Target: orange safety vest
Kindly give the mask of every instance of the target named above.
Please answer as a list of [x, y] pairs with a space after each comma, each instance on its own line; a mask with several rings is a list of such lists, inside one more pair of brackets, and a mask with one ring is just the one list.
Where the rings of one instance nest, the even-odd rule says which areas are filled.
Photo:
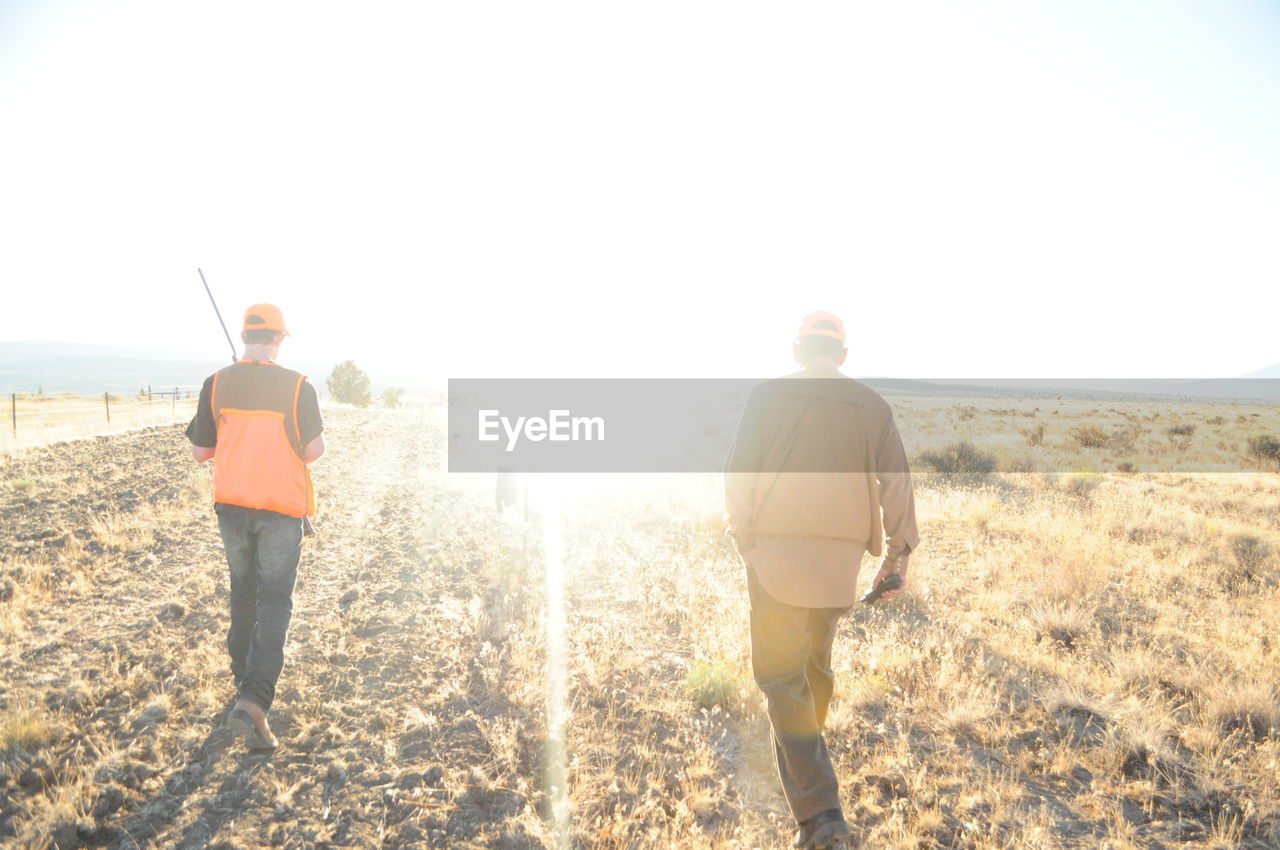
[[302, 459], [304, 450], [297, 413], [299, 395], [306, 376], [271, 362], [241, 360], [214, 373], [211, 391], [211, 406], [216, 428], [214, 492], [216, 502], [272, 511], [299, 518], [315, 514], [315, 504], [309, 469]]

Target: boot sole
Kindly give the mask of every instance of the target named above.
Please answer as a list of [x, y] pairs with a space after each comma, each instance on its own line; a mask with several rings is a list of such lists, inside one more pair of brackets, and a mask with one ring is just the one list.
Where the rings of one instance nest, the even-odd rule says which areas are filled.
[[847, 847], [852, 838], [852, 830], [845, 824], [830, 824], [819, 827], [814, 833], [808, 846], [817, 850], [834, 850], [838, 848]]
[[244, 741], [249, 750], [272, 750], [277, 748], [278, 742], [263, 737], [249, 715], [242, 710], [233, 710], [228, 718], [228, 726], [234, 735]]

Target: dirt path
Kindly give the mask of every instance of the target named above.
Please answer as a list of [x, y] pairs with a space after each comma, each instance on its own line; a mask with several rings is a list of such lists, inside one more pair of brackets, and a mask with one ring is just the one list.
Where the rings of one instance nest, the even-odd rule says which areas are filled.
[[[222, 642], [227, 620], [225, 571], [203, 470], [195, 470], [177, 427], [36, 449], [7, 461], [0, 474], [9, 484], [0, 514], [10, 588], [0, 709], [25, 710], [46, 728], [48, 740], [35, 759], [10, 758], [0, 786], [8, 801], [0, 812], [0, 841], [23, 846], [261, 846], [541, 846], [535, 741], [528, 730], [541, 729], [541, 692], [507, 688], [509, 626], [525, 614], [519, 553], [482, 503], [445, 490], [439, 474], [440, 435], [419, 416], [339, 410], [329, 413], [331, 457], [317, 466], [316, 483], [322, 498], [321, 535], [305, 543], [288, 654], [272, 724], [285, 744], [275, 755], [248, 754], [226, 735], [222, 720], [232, 693]], [[523, 663], [539, 665], [536, 642], [526, 647]]]

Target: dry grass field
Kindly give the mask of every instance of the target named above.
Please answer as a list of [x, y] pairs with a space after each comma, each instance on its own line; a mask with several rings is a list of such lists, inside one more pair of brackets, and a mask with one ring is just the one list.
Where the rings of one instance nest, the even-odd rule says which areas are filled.
[[[716, 476], [573, 478], [562, 481], [563, 565], [548, 581], [538, 525], [494, 514], [491, 478], [441, 473], [442, 431], [433, 411], [327, 410], [330, 454], [316, 466], [321, 533], [306, 542], [284, 677], [272, 721], [283, 746], [271, 755], [244, 752], [222, 724], [233, 694], [225, 660], [226, 572], [210, 504], [208, 472], [191, 462], [179, 425], [29, 449], [0, 459], [0, 847], [557, 847], [557, 798], [548, 776], [567, 780], [567, 836], [573, 847], [784, 848], [791, 825], [773, 773], [762, 701], [750, 678], [743, 567], [724, 535]], [[892, 397], [913, 456], [966, 437], [988, 439], [998, 472], [921, 477], [917, 493], [922, 535], [909, 593], [893, 603], [848, 614], [836, 643], [837, 695], [827, 729], [850, 821], [864, 846], [882, 848], [1280, 847], [1280, 474], [1241, 448], [1257, 432], [1280, 433], [1270, 408], [996, 400], [948, 401]], [[563, 698], [566, 720], [562, 753], [547, 726], [549, 693]], [[548, 634], [564, 641], [564, 672], [548, 674]], [[1180, 473], [1174, 455], [1240, 472]], [[1070, 431], [1092, 425], [1104, 433], [1101, 445], [1083, 445]], [[1113, 434], [1140, 420], [1132, 443]], [[563, 584], [563, 623], [553, 591]]]
[[1280, 436], [1280, 409], [1273, 405], [1162, 401], [1102, 400], [1079, 398], [1031, 398], [965, 399], [953, 397], [890, 396], [906, 447], [913, 458], [948, 441], [964, 440], [995, 455], [1002, 472], [1130, 472], [1193, 471], [1198, 472], [1277, 471], [1276, 459], [1252, 457], [1245, 447], [1249, 437], [1265, 434]]
[[181, 387], [159, 392], [149, 398], [146, 394], [79, 395], [70, 393], [0, 395], [0, 450], [23, 448], [92, 435], [114, 434], [150, 425], [168, 424], [181, 419], [189, 420], [194, 413], [200, 387]]

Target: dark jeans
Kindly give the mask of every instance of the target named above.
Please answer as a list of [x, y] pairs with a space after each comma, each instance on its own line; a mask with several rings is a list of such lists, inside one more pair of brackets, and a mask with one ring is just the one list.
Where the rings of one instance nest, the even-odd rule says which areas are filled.
[[786, 799], [798, 823], [840, 805], [837, 778], [821, 732], [833, 692], [834, 676], [831, 666], [832, 646], [839, 619], [849, 608], [804, 608], [783, 604], [767, 594], [756, 578], [754, 570], [747, 568], [751, 610], [750, 618], [753, 674], [756, 682], [767, 698], [778, 772]]
[[250, 699], [267, 711], [274, 700], [276, 685], [283, 667], [285, 641], [292, 612], [292, 594], [300, 558], [303, 533], [302, 520], [269, 511], [218, 505], [218, 521], [230, 570], [230, 603], [231, 623], [227, 639], [232, 671], [241, 697]]

